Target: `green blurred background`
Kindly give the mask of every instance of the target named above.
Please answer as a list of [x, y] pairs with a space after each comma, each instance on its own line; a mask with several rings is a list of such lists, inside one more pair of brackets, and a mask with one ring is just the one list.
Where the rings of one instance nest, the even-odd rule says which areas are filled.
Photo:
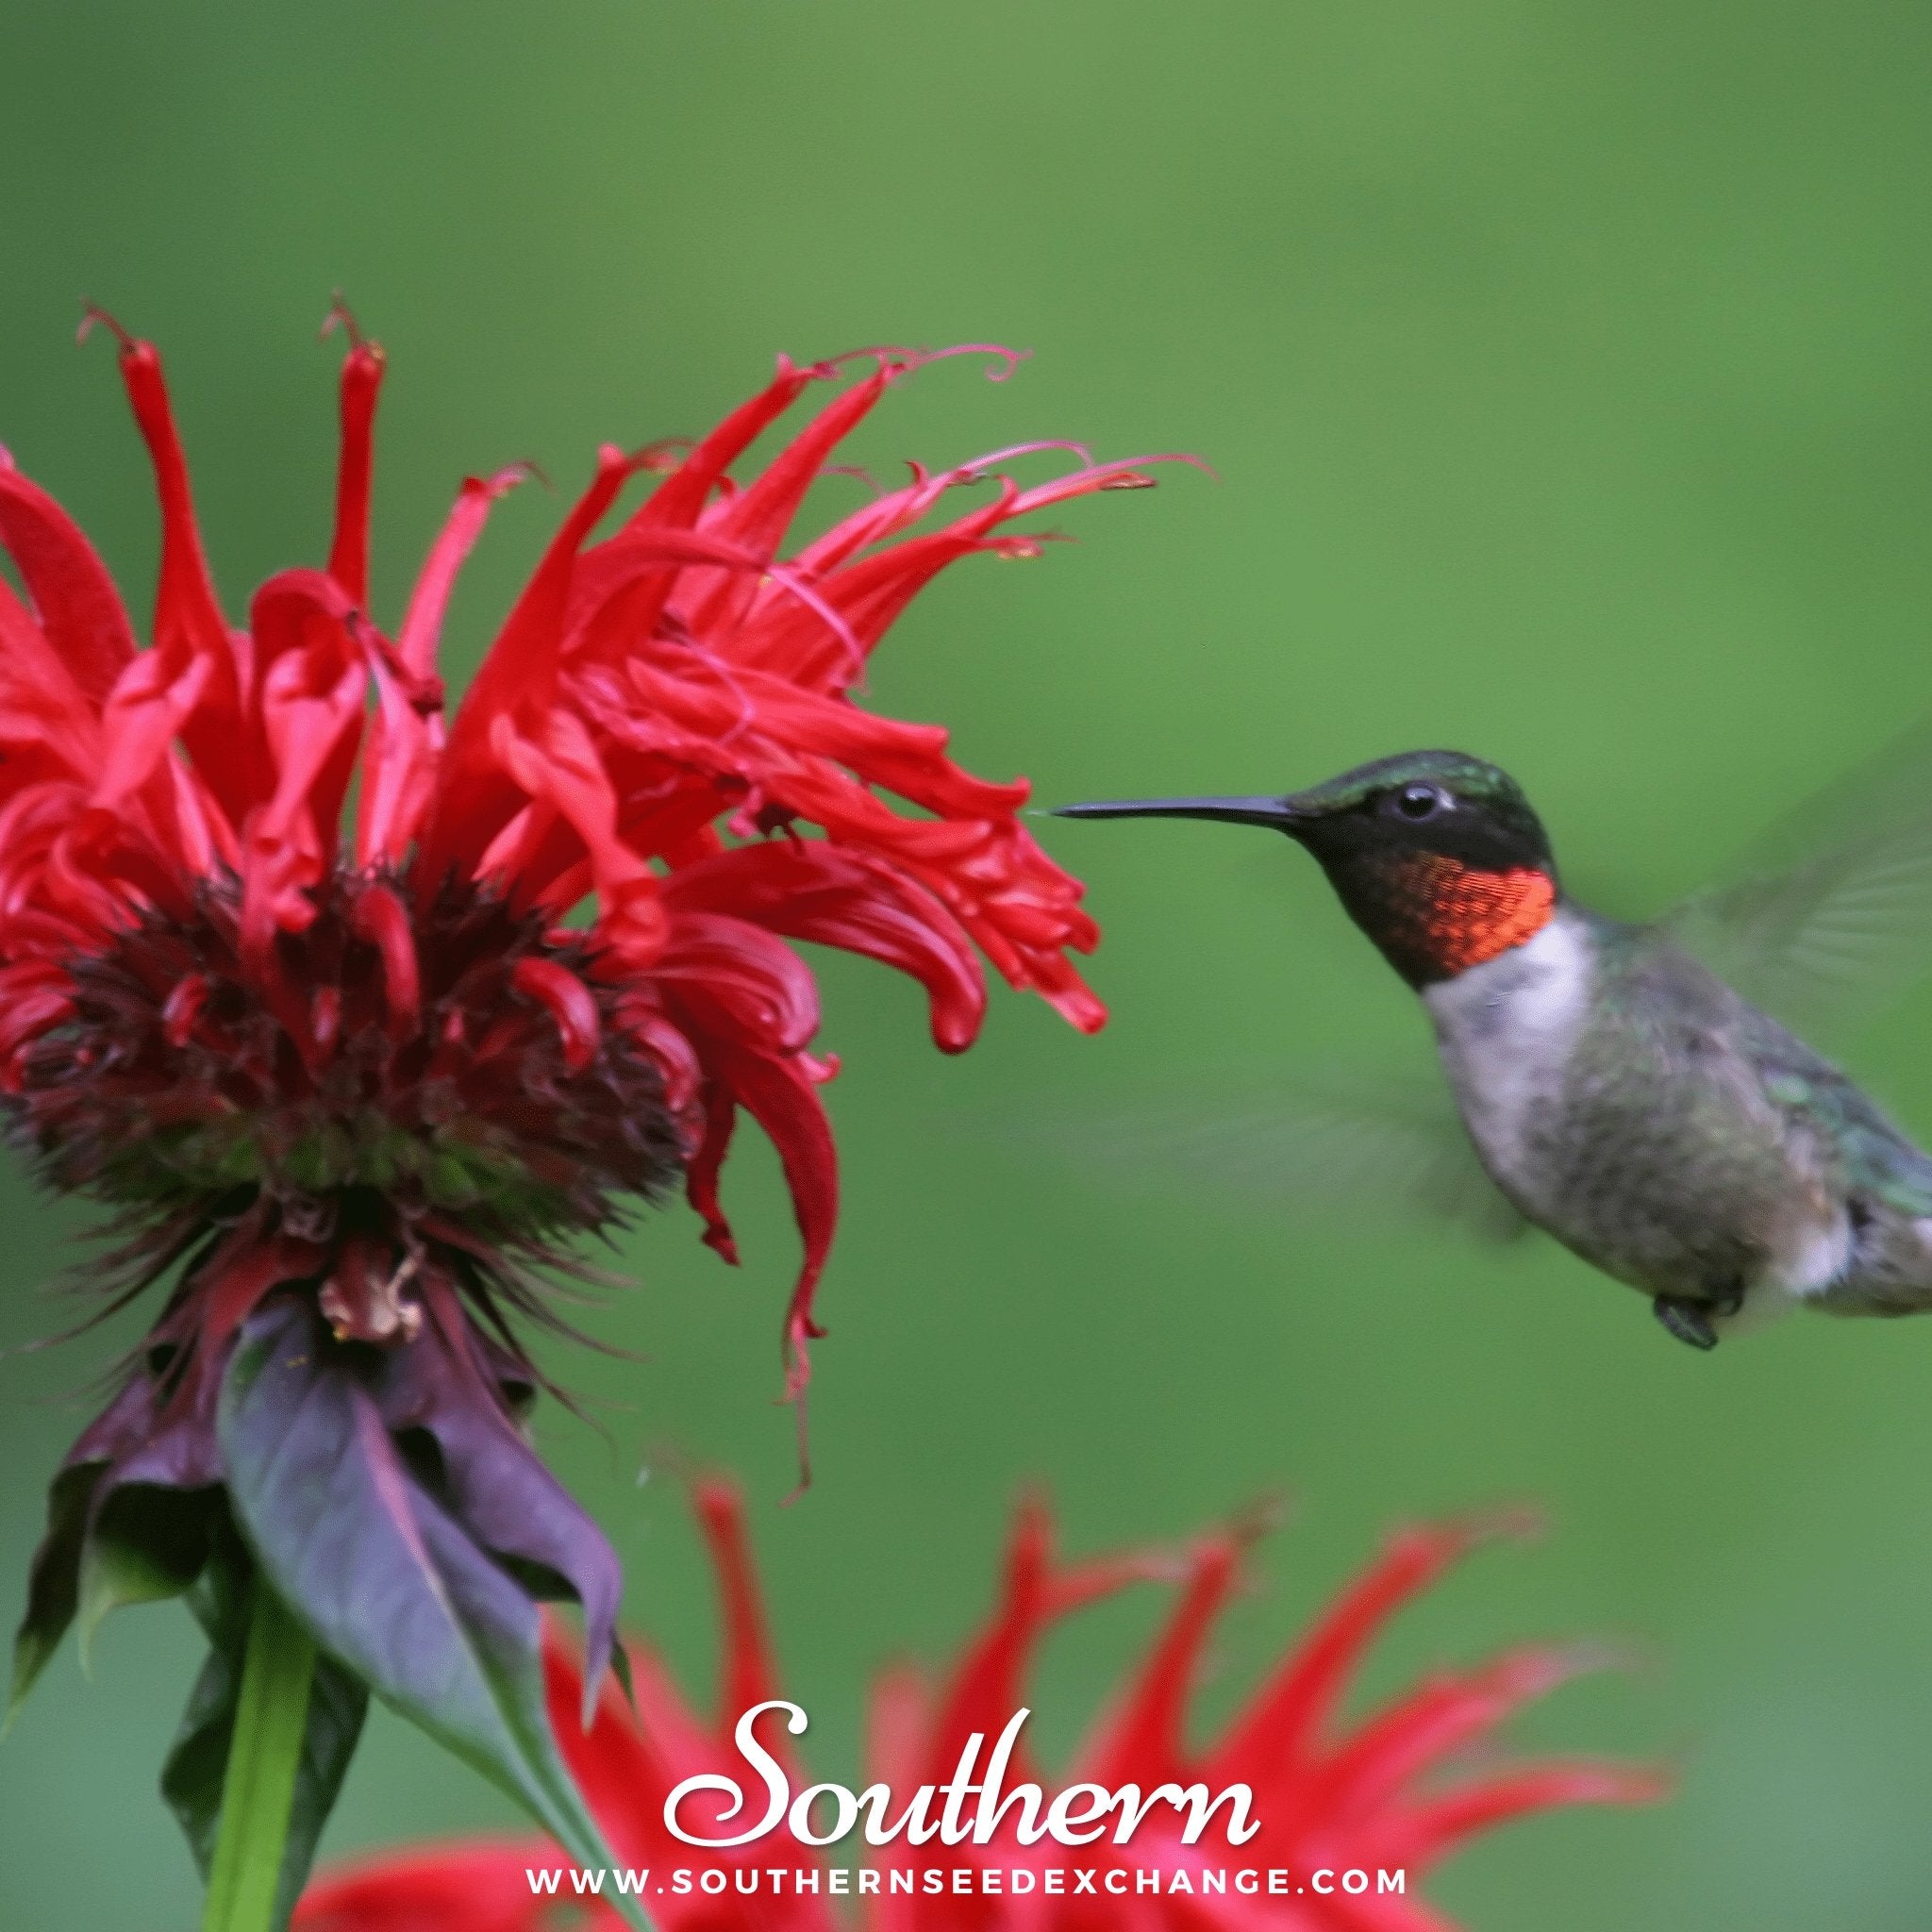
[[[1106, 453], [1191, 447], [1220, 469], [1062, 512], [1079, 541], [1024, 566], [965, 565], [925, 597], [878, 660], [877, 705], [952, 724], [966, 763], [1059, 797], [1286, 786], [1413, 742], [1464, 745], [1513, 767], [1544, 808], [1573, 874], [1623, 911], [1654, 907], [1932, 700], [1931, 17], [1922, 6], [1478, 0], [908, 7], [874, 0], [581, 0], [567, 6], [10, 6], [4, 12], [0, 440], [77, 513], [140, 599], [152, 582], [153, 510], [107, 349], [70, 346], [83, 294], [164, 345], [229, 608], [272, 568], [319, 558], [326, 528], [334, 357], [312, 335], [338, 283], [391, 353], [378, 496], [378, 601], [388, 616], [462, 473], [528, 456], [573, 488], [597, 442], [699, 430], [791, 354], [885, 341], [1006, 340], [1037, 353], [1005, 387], [951, 362], [896, 391], [863, 440], [869, 461], [949, 460], [1028, 436], [1083, 436]], [[673, 1211], [632, 1243], [643, 1283], [597, 1321], [648, 1364], [557, 1363], [602, 1399], [602, 1436], [550, 1411], [542, 1442], [622, 1545], [633, 1620], [708, 1684], [708, 1593], [670, 1468], [724, 1463], [747, 1480], [786, 1660], [826, 1774], [855, 1770], [861, 1683], [889, 1651], [944, 1655], [982, 1609], [1009, 1498], [1045, 1477], [1076, 1546], [1178, 1534], [1272, 1487], [1299, 1500], [1225, 1631], [1203, 1707], [1217, 1712], [1395, 1520], [1508, 1497], [1547, 1504], [1550, 1540], [1489, 1556], [1404, 1623], [1374, 1683], [1526, 1633], [1611, 1632], [1643, 1647], [1635, 1675], [1569, 1691], [1523, 1728], [1530, 1740], [1681, 1755], [1682, 1796], [1652, 1814], [1566, 1816], [1491, 1840], [1443, 1876], [1439, 1896], [1480, 1932], [1924, 1927], [1932, 1900], [1932, 1325], [1796, 1322], [1706, 1358], [1668, 1343], [1640, 1304], [1541, 1241], [1500, 1261], [1430, 1234], [1294, 1223], [1155, 1171], [1109, 1188], [1054, 1150], [1055, 1124], [1321, 1064], [1423, 1055], [1422, 1020], [1295, 855], [1233, 831], [1049, 826], [1109, 933], [1094, 974], [1117, 1019], [1093, 1041], [1010, 994], [964, 1062], [932, 1052], [914, 991], [875, 968], [823, 962], [848, 1195], [814, 1393], [819, 1486], [794, 1508], [774, 1336], [796, 1250], [770, 1158], [748, 1136], [731, 1170], [748, 1266], [729, 1274]], [[69, 1651], [0, 1753], [0, 1924], [187, 1932], [198, 1893], [153, 1779], [197, 1657], [186, 1615], [169, 1607], [110, 1623], [86, 1680]], [[48, 1475], [126, 1328], [0, 1365], [0, 1598], [16, 1603]], [[330, 1836], [336, 1851], [508, 1815], [475, 1779], [378, 1716]], [[1062, 1747], [1148, 1626], [1148, 1599], [1096, 1615], [1049, 1658], [1039, 1726]], [[460, 599], [452, 668], [468, 665], [559, 510], [530, 490], [501, 509]], [[73, 1225], [7, 1180], [5, 1340], [43, 1333], [58, 1316], [36, 1296]], [[1932, 1009], [1924, 991], [1860, 1042], [1854, 1062], [1918, 1129], [1932, 1130]]]

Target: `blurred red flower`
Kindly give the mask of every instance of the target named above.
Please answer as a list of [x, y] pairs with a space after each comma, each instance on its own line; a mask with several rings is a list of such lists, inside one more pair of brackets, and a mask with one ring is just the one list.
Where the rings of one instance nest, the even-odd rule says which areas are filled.
[[[1138, 1579], [1164, 1580], [1176, 1597], [1164, 1627], [1057, 1782], [1016, 1759], [1003, 1788], [1039, 1780], [1049, 1795], [1072, 1786], [1250, 1785], [1260, 1833], [1238, 1849], [1218, 1839], [1220, 1820], [1192, 1847], [1181, 1842], [1178, 1812], [1156, 1808], [1127, 1844], [1021, 1844], [1008, 1818], [991, 1843], [909, 1847], [903, 1838], [870, 1856], [881, 1883], [857, 1901], [869, 1932], [1450, 1932], [1449, 1923], [1419, 1894], [1424, 1873], [1469, 1840], [1516, 1817], [1565, 1805], [1648, 1803], [1664, 1791], [1655, 1772], [1590, 1758], [1468, 1761], [1517, 1707], [1601, 1661], [1601, 1653], [1543, 1647], [1516, 1648], [1474, 1670], [1436, 1674], [1350, 1726], [1337, 1715], [1355, 1668], [1390, 1617], [1501, 1524], [1457, 1523], [1403, 1531], [1279, 1661], [1210, 1745], [1186, 1742], [1188, 1707], [1214, 1624], [1238, 1581], [1252, 1525], [1208, 1534], [1179, 1554], [1142, 1553], [1070, 1564], [1057, 1560], [1045, 1510], [1029, 1505], [1017, 1517], [994, 1613], [936, 1686], [906, 1667], [888, 1671], [874, 1687], [866, 1778], [891, 1786], [892, 1818], [918, 1786], [944, 1782], [975, 1732], [990, 1744], [1028, 1700], [1027, 1679], [1043, 1637], [1068, 1614]], [[545, 1648], [553, 1719], [573, 1770], [622, 1866], [651, 1871], [649, 1907], [668, 1932], [833, 1932], [841, 1921], [825, 1891], [773, 1890], [769, 1872], [824, 1870], [824, 1852], [780, 1828], [746, 1846], [710, 1851], [677, 1840], [662, 1822], [666, 1795], [691, 1775], [724, 1775], [758, 1790], [731, 1740], [739, 1713], [774, 1695], [777, 1681], [734, 1490], [707, 1482], [696, 1500], [721, 1584], [724, 1654], [719, 1717], [699, 1719], [648, 1647], [631, 1645], [636, 1709], [608, 1685], [588, 1733], [575, 1722], [582, 1681], [575, 1653], [552, 1633]], [[616, 1925], [614, 1914], [559, 1879], [561, 1898], [534, 1895], [530, 1874], [562, 1870], [544, 1840], [476, 1840], [375, 1857], [324, 1875], [302, 1899], [293, 1932], [549, 1932], [564, 1924]], [[1034, 1872], [1031, 1890], [994, 1894], [891, 1890], [891, 1874], [934, 1868]], [[1330, 1891], [1212, 1890], [1204, 1873], [1286, 1870], [1298, 1885], [1331, 1873]], [[1344, 1890], [1345, 1873], [1403, 1872], [1403, 1893]], [[724, 1873], [720, 1890], [675, 1890], [673, 1873]], [[1098, 1872], [1093, 1892], [1074, 1890], [1076, 1867]], [[775, 1717], [763, 1741], [789, 1763]], [[1065, 1890], [1048, 1894], [1045, 1874], [1065, 1872]], [[1158, 1873], [1159, 1892], [1136, 1889]]]
[[[527, 1636], [536, 1686], [534, 1592], [579, 1599], [601, 1663], [619, 1591], [609, 1546], [531, 1454], [517, 1423], [538, 1381], [511, 1317], [558, 1324], [542, 1279], [582, 1237], [682, 1183], [717, 1251], [736, 1258], [718, 1184], [737, 1115], [750, 1113], [780, 1154], [805, 1246], [785, 1324], [789, 1393], [798, 1398], [839, 1198], [814, 980], [794, 941], [860, 952], [920, 981], [943, 1051], [972, 1042], [986, 1005], [981, 958], [1091, 1031], [1105, 1016], [1067, 957], [1096, 941], [1076, 883], [1046, 858], [1017, 817], [1027, 786], [977, 779], [949, 760], [943, 729], [881, 718], [852, 700], [871, 651], [921, 588], [957, 558], [1038, 549], [1008, 525], [1071, 498], [1149, 482], [1135, 462], [1093, 463], [1074, 444], [1024, 444], [887, 491], [782, 558], [801, 501], [890, 386], [934, 357], [894, 350], [794, 366], [692, 444], [604, 451], [446, 725], [437, 644], [457, 573], [519, 467], [465, 482], [391, 636], [367, 611], [373, 423], [384, 358], [348, 325], [334, 534], [326, 564], [274, 575], [232, 627], [210, 581], [158, 355], [108, 322], [159, 491], [162, 549], [151, 648], [141, 649], [110, 575], [74, 521], [0, 451], [0, 538], [20, 587], [0, 575], [0, 1096], [51, 1187], [108, 1203], [121, 1244], [104, 1269], [113, 1307], [165, 1280], [169, 1297], [117, 1392], [57, 1477], [15, 1660], [18, 1699], [75, 1614], [188, 1588], [213, 1563], [262, 1568], [351, 1675], [414, 1709], [449, 1677], [433, 1657], [388, 1655], [350, 1608], [407, 1586], [444, 1641], [450, 1608]], [[856, 359], [860, 372], [751, 477], [730, 469], [786, 410]], [[1023, 488], [1009, 463], [1072, 450], [1066, 474]], [[600, 537], [627, 482], [648, 472], [656, 489]]]

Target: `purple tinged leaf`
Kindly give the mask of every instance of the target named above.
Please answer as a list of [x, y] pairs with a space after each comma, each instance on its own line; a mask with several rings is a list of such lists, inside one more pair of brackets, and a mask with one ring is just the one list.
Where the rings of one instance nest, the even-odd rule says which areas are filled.
[[[350, 1354], [328, 1340], [307, 1304], [285, 1296], [260, 1309], [244, 1328], [223, 1388], [218, 1424], [236, 1521], [274, 1587], [325, 1649], [379, 1695], [525, 1805], [579, 1863], [609, 1864], [612, 1858], [557, 1750], [545, 1711], [538, 1612], [524, 1590], [407, 1468]], [[650, 1932], [642, 1908], [627, 1898], [620, 1907], [639, 1932]]]
[[494, 1556], [539, 1567], [561, 1579], [581, 1605], [586, 1623], [585, 1727], [592, 1721], [605, 1663], [616, 1653], [616, 1624], [622, 1587], [621, 1567], [606, 1537], [533, 1452], [503, 1411], [497, 1389], [470, 1352], [466, 1336], [447, 1339], [433, 1322], [411, 1346], [390, 1354], [375, 1394], [390, 1430], [424, 1429], [434, 1439], [441, 1458], [436, 1495], [475, 1541]]

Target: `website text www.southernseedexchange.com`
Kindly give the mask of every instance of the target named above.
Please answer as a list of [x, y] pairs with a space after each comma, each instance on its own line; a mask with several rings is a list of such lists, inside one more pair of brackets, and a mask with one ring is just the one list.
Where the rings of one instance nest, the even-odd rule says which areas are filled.
[[1195, 1896], [1406, 1895], [1405, 1869], [1318, 1868], [1300, 1875], [1285, 1868], [1178, 1866], [1173, 1868], [934, 1866], [883, 1870], [868, 1867], [752, 1867], [601, 1868], [564, 1866], [525, 1868], [531, 1893], [551, 1896], [649, 1895], [1128, 1895]]

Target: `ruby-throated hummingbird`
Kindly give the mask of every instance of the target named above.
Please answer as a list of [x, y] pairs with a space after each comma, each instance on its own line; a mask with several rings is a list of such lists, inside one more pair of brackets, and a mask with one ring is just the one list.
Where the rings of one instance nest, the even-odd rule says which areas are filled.
[[1801, 1304], [1841, 1314], [1894, 1315], [1932, 1308], [1932, 1161], [1848, 1077], [1736, 989], [1768, 980], [1788, 994], [1852, 980], [1907, 908], [1932, 905], [1932, 846], [1924, 808], [1775, 876], [1701, 895], [1652, 924], [1625, 924], [1591, 911], [1562, 891], [1546, 833], [1518, 784], [1495, 766], [1460, 753], [1426, 750], [1378, 760], [1286, 796], [1176, 798], [1060, 807], [1067, 818], [1179, 817], [1263, 825], [1288, 835], [1318, 859], [1346, 910], [1426, 1006], [1454, 1099], [1482, 1168], [1516, 1213], [1610, 1275], [1643, 1291], [1672, 1336], [1707, 1350], [1733, 1322]]

